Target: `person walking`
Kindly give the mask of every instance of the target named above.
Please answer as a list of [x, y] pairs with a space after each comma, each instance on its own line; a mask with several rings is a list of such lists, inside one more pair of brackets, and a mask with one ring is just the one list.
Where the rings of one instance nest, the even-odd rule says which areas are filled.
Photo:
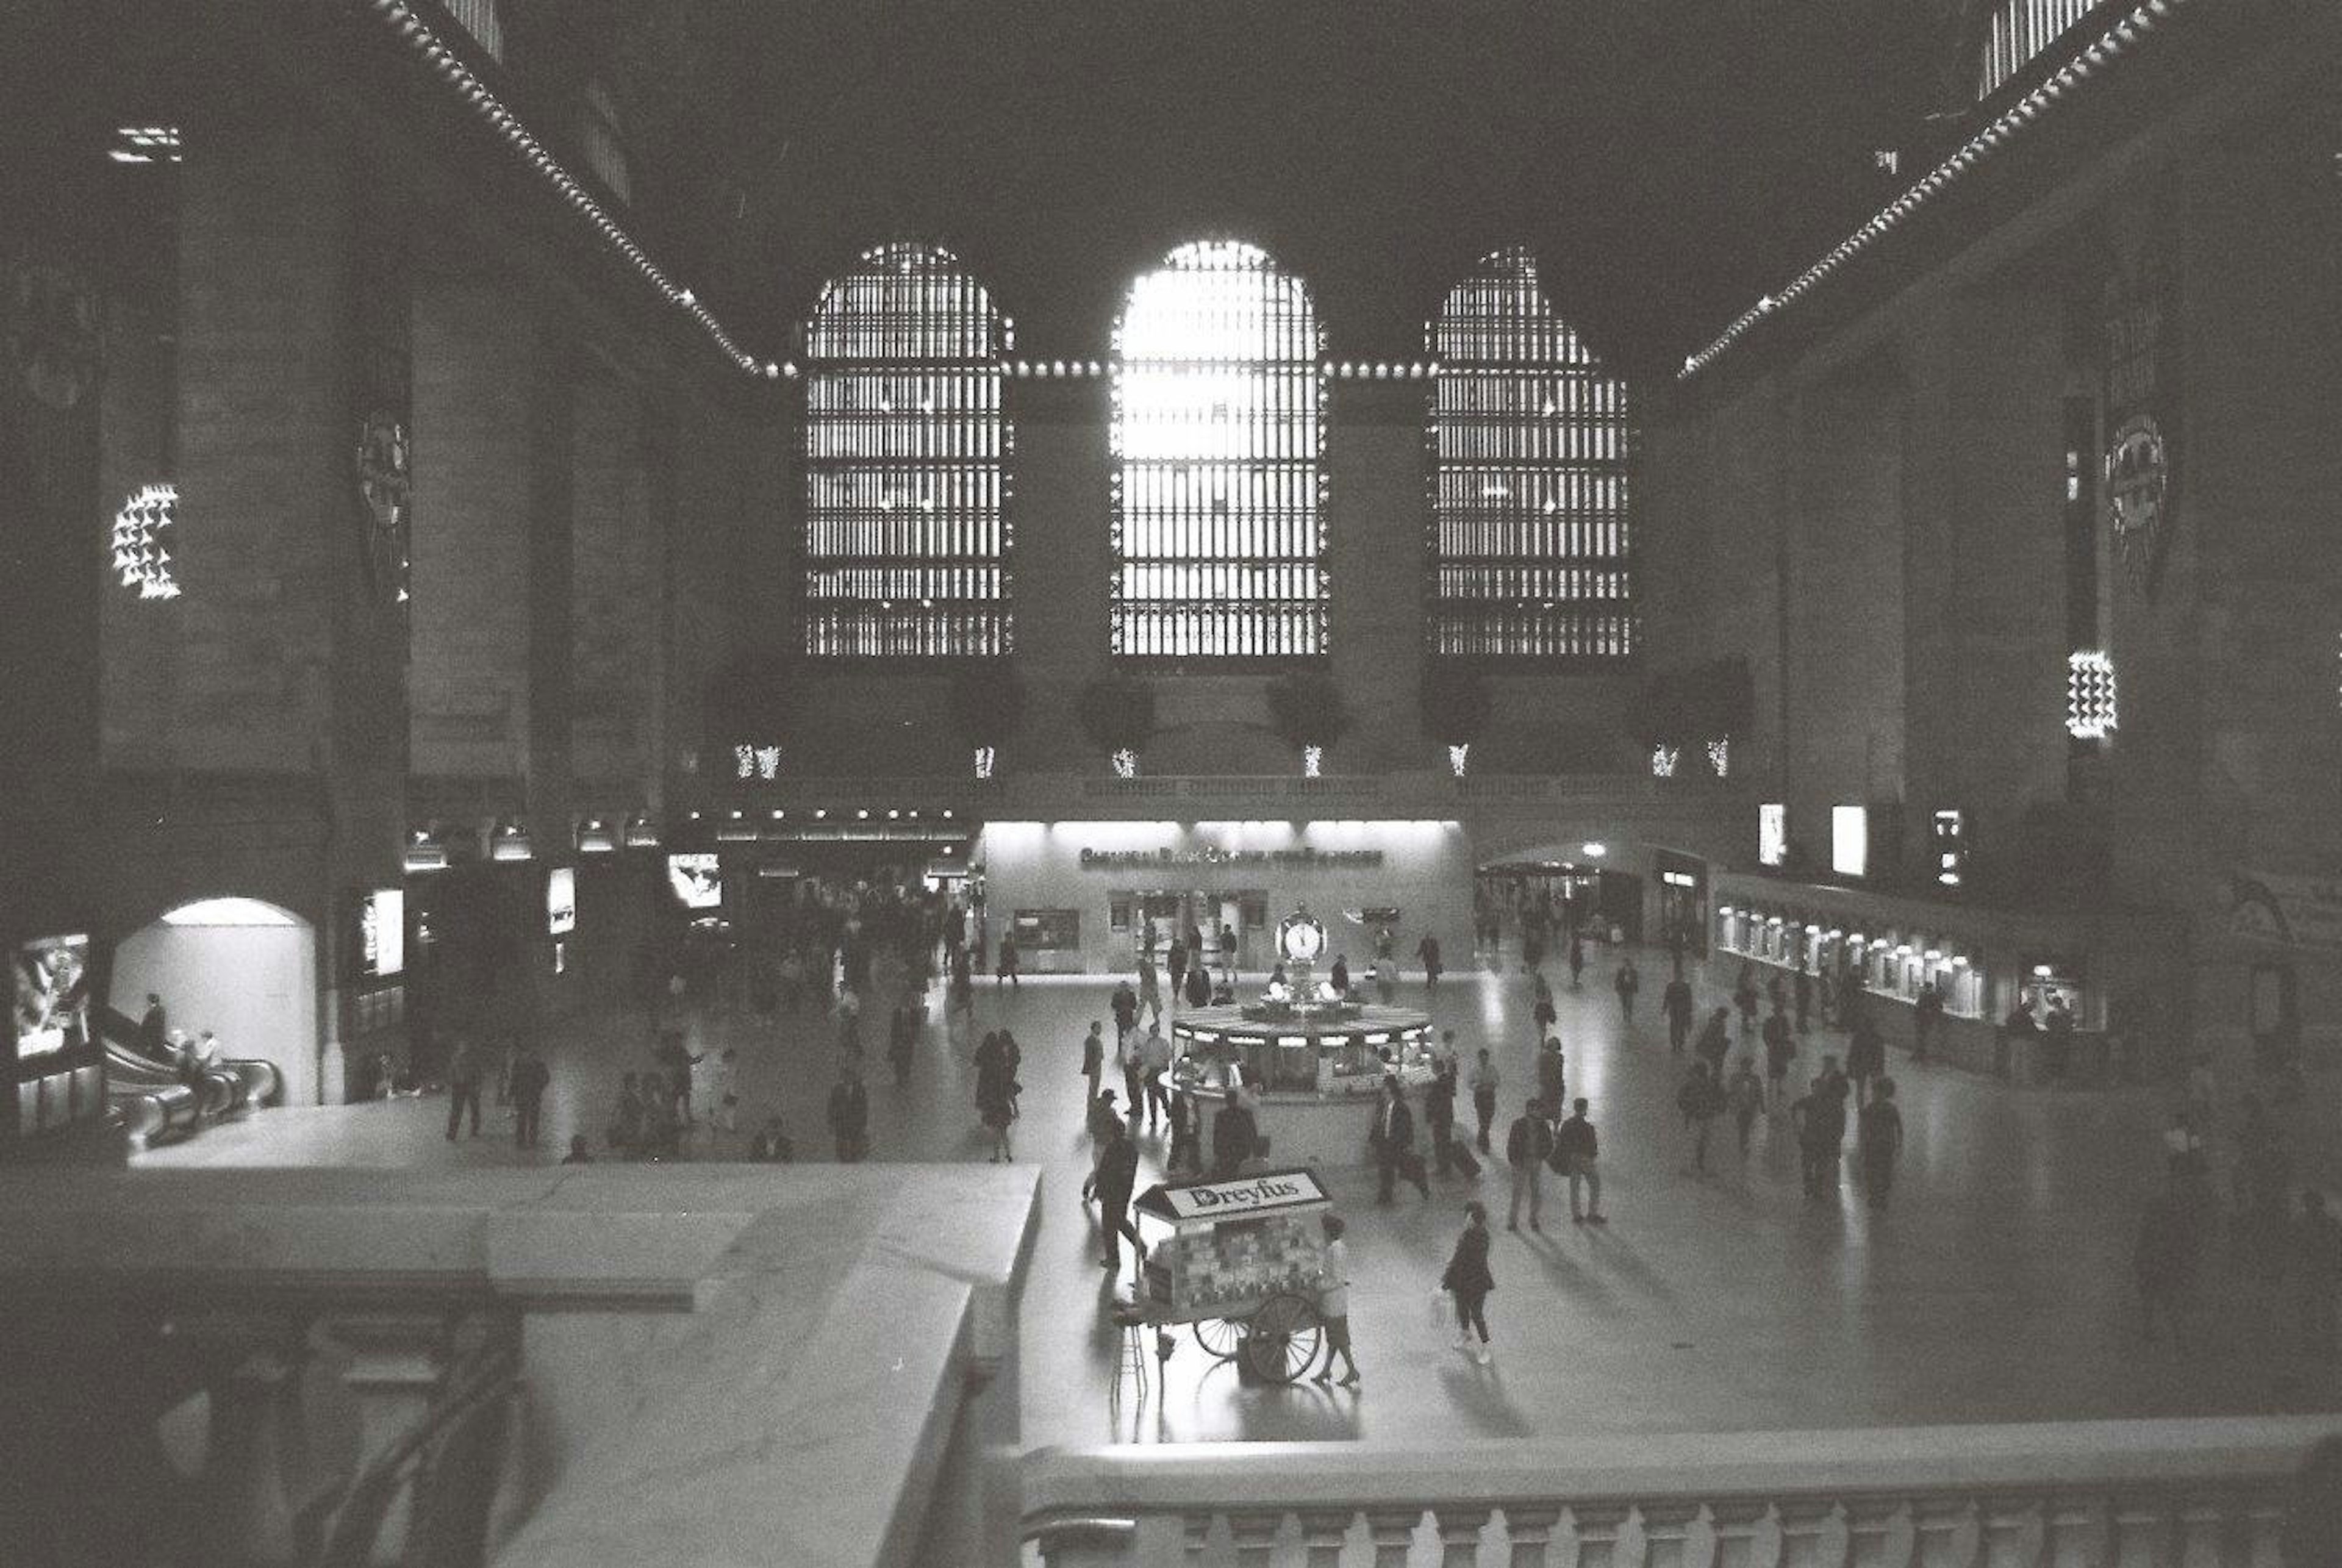
[[897, 1003], [890, 1015], [887, 1054], [897, 1088], [906, 1087], [909, 1082], [921, 1021], [921, 1004], [913, 994], [907, 993]]
[[1398, 982], [1398, 971], [1394, 958], [1387, 953], [1377, 957], [1374, 966], [1374, 974], [1379, 1001], [1385, 1007], [1396, 1004]]
[[1119, 1273], [1121, 1240], [1129, 1237], [1143, 1273], [1143, 1248], [1136, 1230], [1127, 1213], [1136, 1187], [1139, 1164], [1137, 1147], [1117, 1119], [1098, 1161], [1096, 1189], [1099, 1203], [1099, 1223], [1104, 1246], [1101, 1265], [1111, 1273]]
[[1418, 944], [1416, 955], [1423, 969], [1427, 992], [1436, 993], [1444, 970], [1440, 944], [1436, 935], [1426, 933]]
[[1881, 1076], [1869, 1101], [1859, 1107], [1857, 1128], [1857, 1150], [1868, 1205], [1876, 1213], [1887, 1208], [1904, 1135], [1903, 1121], [1895, 1101], [1896, 1086], [1892, 1079]]
[[1123, 1105], [1134, 1135], [1143, 1121], [1146, 1108], [1143, 1042], [1134, 1027], [1118, 1052], [1118, 1064], [1121, 1069], [1123, 1084]]
[[1170, 1144], [1166, 1157], [1166, 1174], [1186, 1172], [1203, 1174], [1199, 1124], [1200, 1109], [1194, 1096], [1186, 1093], [1175, 1091], [1169, 1097]]
[[1847, 1075], [1852, 1082], [1857, 1105], [1867, 1101], [1871, 1082], [1883, 1077], [1885, 1070], [1885, 1046], [1883, 1037], [1867, 1007], [1857, 1013], [1849, 1038], [1847, 1061]]
[[1582, 935], [1573, 927], [1568, 937], [1567, 961], [1570, 975], [1570, 988], [1574, 993], [1582, 989], [1582, 975], [1586, 960]]
[[1098, 1169], [1105, 1150], [1116, 1130], [1123, 1125], [1123, 1118], [1116, 1104], [1116, 1092], [1109, 1088], [1100, 1091], [1088, 1104], [1086, 1114], [1086, 1129], [1092, 1144], [1092, 1164], [1081, 1188], [1081, 1202], [1086, 1204], [1095, 1198]]
[[530, 1148], [537, 1145], [540, 1132], [542, 1099], [549, 1085], [550, 1074], [547, 1065], [530, 1044], [523, 1044], [514, 1062], [510, 1085], [515, 1114], [515, 1143], [518, 1147]]
[[145, 1010], [140, 1019], [137, 1033], [140, 1051], [150, 1060], [163, 1063], [169, 1059], [166, 1043], [168, 1038], [167, 1014], [158, 993], [146, 993]]
[[1337, 954], [1331, 968], [1329, 979], [1334, 991], [1339, 998], [1347, 999], [1350, 988], [1350, 973], [1346, 954]]
[[998, 945], [996, 986], [1004, 983], [1021, 990], [1021, 956], [1013, 926], [1004, 931]]
[[1796, 1042], [1787, 1030], [1768, 1031], [1764, 1042], [1768, 1104], [1774, 1115], [1782, 1114], [1789, 1109], [1787, 1094], [1787, 1080], [1791, 1063], [1797, 1053]]
[[1553, 1031], [1557, 1020], [1557, 1011], [1554, 995], [1548, 984], [1541, 973], [1534, 975], [1533, 989], [1533, 1024], [1540, 1038]]
[[1325, 1238], [1317, 1280], [1316, 1302], [1318, 1315], [1325, 1327], [1326, 1353], [1324, 1366], [1312, 1378], [1320, 1386], [1332, 1382], [1336, 1354], [1347, 1370], [1339, 1382], [1342, 1387], [1356, 1388], [1362, 1382], [1353, 1352], [1348, 1310], [1350, 1279], [1348, 1253], [1344, 1236], [1346, 1223], [1339, 1217], [1329, 1213], [1321, 1215], [1321, 1229]]
[[1478, 1050], [1471, 1081], [1473, 1102], [1477, 1125], [1476, 1145], [1482, 1154], [1492, 1154], [1490, 1133], [1496, 1113], [1496, 1098], [1501, 1078], [1488, 1048], [1483, 1047]]
[[1845, 1095], [1827, 1074], [1817, 1078], [1806, 1094], [1792, 1108], [1792, 1123], [1799, 1140], [1805, 1191], [1809, 1198], [1823, 1199], [1836, 1196], [1847, 1114]]
[[841, 1066], [839, 1080], [830, 1092], [826, 1115], [839, 1163], [859, 1163], [868, 1153], [868, 1097], [858, 1065], [849, 1058]]
[[973, 965], [968, 948], [962, 946], [953, 952], [950, 961], [950, 977], [948, 990], [947, 1014], [955, 1012], [967, 1014], [972, 1020], [974, 1009]]
[[1728, 1006], [1718, 1006], [1712, 1011], [1693, 1045], [1694, 1054], [1707, 1064], [1711, 1076], [1720, 1084], [1724, 1081], [1726, 1061], [1730, 1052], [1731, 1042]]
[[1425, 1094], [1425, 1118], [1431, 1135], [1434, 1154], [1433, 1164], [1436, 1173], [1444, 1178], [1459, 1159], [1470, 1157], [1452, 1145], [1455, 1103], [1458, 1086], [1456, 1065], [1452, 1059], [1444, 1059], [1435, 1064], [1433, 1078]]
[[1808, 1032], [1809, 1014], [1814, 997], [1814, 978], [1800, 955], [1792, 978], [1796, 1031], [1801, 1034]]
[[1110, 1011], [1117, 1028], [1116, 1044], [1118, 1055], [1136, 1026], [1139, 1008], [1137, 996], [1127, 979], [1119, 982], [1110, 1000]]
[[[1485, 1313], [1486, 1299], [1496, 1285], [1489, 1267], [1489, 1237], [1485, 1206], [1476, 1201], [1466, 1204], [1467, 1223], [1442, 1274], [1441, 1284], [1454, 1298], [1456, 1324], [1456, 1349], [1471, 1352], [1480, 1365], [1490, 1364], [1489, 1336]], [[1471, 1344], [1470, 1334], [1477, 1333], [1477, 1348]]]
[[1137, 968], [1137, 999], [1140, 1009], [1147, 1013], [1153, 1024], [1159, 1025], [1163, 1009], [1161, 983], [1157, 969], [1151, 955], [1141, 955]]
[[982, 1124], [992, 1134], [991, 1163], [1013, 1162], [1013, 1148], [1008, 1130], [1015, 1114], [1013, 1078], [1003, 1037], [996, 1032], [986, 1034], [974, 1058], [978, 1075], [974, 1097]]
[[1385, 1076], [1383, 1096], [1370, 1136], [1378, 1171], [1378, 1203], [1386, 1207], [1394, 1202], [1395, 1179], [1402, 1175], [1415, 1184], [1426, 1201], [1430, 1195], [1424, 1163], [1413, 1151], [1414, 1120], [1396, 1075]]
[[1918, 1064], [1925, 1064], [1929, 1061], [1932, 1044], [1939, 1030], [1944, 1013], [1944, 994], [1931, 977], [1921, 986], [1915, 1002], [1914, 1030], [1914, 1057]]
[[1087, 1107], [1097, 1100], [1100, 1090], [1105, 1059], [1105, 1049], [1102, 1035], [1102, 1021], [1093, 1021], [1082, 1045], [1080, 1074], [1086, 1079], [1087, 1090], [1085, 1104], [1085, 1121], [1087, 1117]]
[[1548, 1035], [1542, 1044], [1536, 1064], [1537, 1074], [1537, 1098], [1550, 1112], [1566, 1104], [1566, 1062], [1558, 1039]]
[[1603, 1225], [1609, 1222], [1600, 1212], [1602, 1188], [1598, 1169], [1598, 1136], [1587, 1114], [1588, 1101], [1581, 1097], [1573, 1101], [1573, 1113], [1555, 1133], [1555, 1157], [1561, 1162], [1568, 1182], [1573, 1222]]
[[1663, 990], [1661, 1005], [1667, 1025], [1670, 1052], [1679, 1054], [1683, 1051], [1689, 1036], [1695, 1006], [1691, 985], [1678, 971]]
[[445, 1135], [448, 1142], [456, 1140], [464, 1111], [468, 1104], [471, 1117], [471, 1136], [477, 1137], [480, 1130], [481, 1097], [485, 1068], [478, 1047], [467, 1038], [458, 1040], [448, 1064], [450, 1103]]
[[1156, 1024], [1150, 1024], [1138, 1049], [1141, 1069], [1141, 1089], [1146, 1108], [1147, 1127], [1152, 1132], [1168, 1116], [1171, 1097], [1162, 1083], [1172, 1064], [1172, 1048], [1169, 1041]]
[[1733, 994], [1740, 1014], [1742, 1033], [1748, 1033], [1756, 1030], [1758, 994], [1752, 961], [1744, 961], [1736, 979]]
[[1640, 984], [1638, 973], [1631, 958], [1627, 957], [1621, 964], [1614, 978], [1614, 984], [1621, 1007], [1623, 1021], [1631, 1024], [1634, 1005]]
[[1517, 1232], [1523, 1196], [1527, 1196], [1530, 1229], [1541, 1233], [1541, 1178], [1543, 1167], [1553, 1156], [1554, 1136], [1546, 1107], [1532, 1098], [1508, 1130], [1506, 1157], [1511, 1175], [1511, 1197], [1507, 1230]]
[[1694, 1060], [1678, 1091], [1676, 1103], [1687, 1126], [1694, 1132], [1693, 1173], [1703, 1177], [1707, 1174], [1707, 1153], [1714, 1119], [1725, 1109], [1725, 1098], [1721, 1086], [1711, 1077], [1706, 1061]]
[[1736, 1125], [1739, 1152], [1745, 1161], [1750, 1151], [1752, 1126], [1764, 1103], [1764, 1089], [1750, 1059], [1744, 1054], [1726, 1085], [1726, 1099]]

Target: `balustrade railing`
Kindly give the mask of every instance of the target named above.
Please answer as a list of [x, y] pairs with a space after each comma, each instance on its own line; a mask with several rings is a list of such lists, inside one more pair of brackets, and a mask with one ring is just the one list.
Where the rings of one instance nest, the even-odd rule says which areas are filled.
[[1933, 1428], [1410, 1446], [1329, 1443], [1244, 1443], [1041, 1451], [1026, 1462], [1024, 1533], [1048, 1568], [2285, 1568], [2287, 1506], [2306, 1456], [2321, 1442], [2342, 1442], [2342, 1416]]

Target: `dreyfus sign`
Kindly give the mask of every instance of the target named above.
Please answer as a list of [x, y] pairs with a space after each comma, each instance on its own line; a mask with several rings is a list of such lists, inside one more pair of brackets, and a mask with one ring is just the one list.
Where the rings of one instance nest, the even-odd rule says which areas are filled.
[[1164, 1187], [1161, 1192], [1172, 1214], [1178, 1219], [1238, 1217], [1323, 1203], [1330, 1201], [1313, 1175], [1304, 1170], [1230, 1181]]
[[1378, 867], [1383, 864], [1384, 852], [1378, 849], [1338, 851], [1302, 847], [1280, 850], [1234, 850], [1210, 845], [1177, 850], [1166, 846], [1150, 851], [1109, 851], [1083, 848], [1079, 854], [1079, 864], [1086, 869], [1150, 868], [1193, 868], [1220, 866], [1274, 866], [1302, 869]]

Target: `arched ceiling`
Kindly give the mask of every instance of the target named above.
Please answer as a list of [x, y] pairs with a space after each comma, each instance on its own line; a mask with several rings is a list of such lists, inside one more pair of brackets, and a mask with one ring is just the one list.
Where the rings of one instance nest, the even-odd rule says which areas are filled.
[[638, 200], [715, 265], [710, 297], [764, 335], [803, 314], [824, 275], [879, 239], [909, 235], [950, 245], [992, 285], [1032, 354], [1098, 354], [1123, 281], [1176, 241], [1215, 232], [1256, 240], [1311, 280], [1338, 355], [1408, 355], [1446, 282], [1495, 245], [1518, 239], [1537, 248], [1559, 306], [1616, 360], [1662, 365], [1874, 208], [1896, 184], [1871, 165], [1871, 149], [1907, 142], [1938, 98], [1961, 0], [505, 0], [521, 25], [557, 33], [627, 85], [638, 141]]

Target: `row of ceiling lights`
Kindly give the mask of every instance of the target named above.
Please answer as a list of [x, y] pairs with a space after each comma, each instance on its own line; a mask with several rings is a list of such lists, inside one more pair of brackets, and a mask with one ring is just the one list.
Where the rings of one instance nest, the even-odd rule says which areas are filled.
[[1780, 295], [1766, 295], [1706, 347], [1686, 358], [1677, 380], [1687, 380], [1703, 370], [1757, 325], [1805, 295], [2017, 135], [2074, 88], [2135, 46], [2144, 36], [2177, 10], [2187, 0], [2146, 0], [2137, 9], [1988, 125], [1943, 163], [1781, 290]]
[[[921, 820], [920, 809], [886, 808], [883, 813], [885, 820]], [[854, 808], [851, 814], [854, 820], [865, 821], [872, 819], [874, 808]], [[831, 814], [828, 808], [815, 808], [809, 814], [814, 821], [826, 821]], [[732, 808], [727, 814], [730, 821], [742, 821], [747, 814], [741, 808]], [[786, 820], [786, 814], [785, 809], [776, 808], [769, 813], [770, 819], [776, 821]], [[944, 808], [939, 814], [941, 820], [955, 821], [956, 815], [951, 808]], [[701, 821], [704, 814], [696, 809], [686, 813], [688, 821]], [[839, 808], [837, 814], [842, 821], [847, 817], [847, 808]]]

